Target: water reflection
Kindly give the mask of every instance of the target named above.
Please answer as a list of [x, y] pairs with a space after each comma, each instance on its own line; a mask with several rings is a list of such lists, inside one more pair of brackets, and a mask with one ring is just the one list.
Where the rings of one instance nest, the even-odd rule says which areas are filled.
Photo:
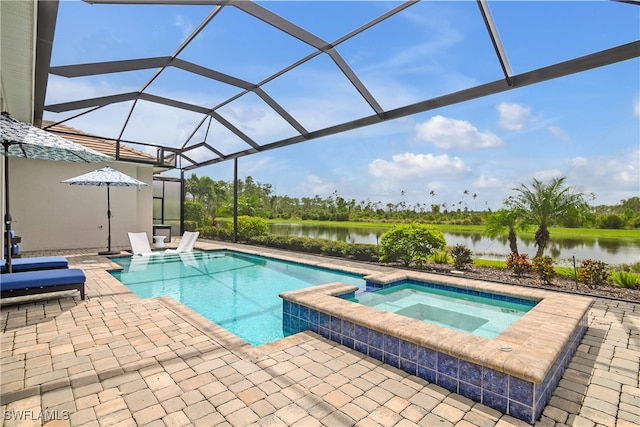
[[[640, 239], [592, 238], [588, 237], [578, 238], [552, 238], [545, 253], [556, 259], [559, 264], [568, 264], [574, 255], [577, 261], [590, 258], [602, 261], [609, 264], [634, 263], [640, 261]], [[319, 225], [297, 224], [269, 224], [269, 231], [274, 234], [322, 238], [353, 243], [361, 243], [378, 244], [380, 238], [386, 229], [382, 228], [361, 226], [357, 227], [339, 227]], [[478, 233], [468, 232], [454, 232], [444, 233], [448, 246], [462, 244], [471, 249], [476, 257], [480, 257], [488, 259], [505, 259], [509, 252], [508, 239], [504, 236], [492, 239]], [[527, 253], [532, 256], [537, 252], [532, 238], [524, 237], [518, 237], [518, 248], [521, 253]]]

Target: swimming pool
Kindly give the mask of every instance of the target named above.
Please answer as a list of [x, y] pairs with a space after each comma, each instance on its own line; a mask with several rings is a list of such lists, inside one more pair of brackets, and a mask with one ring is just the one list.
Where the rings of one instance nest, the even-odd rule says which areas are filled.
[[479, 293], [475, 294], [459, 292], [456, 288], [450, 287], [446, 288], [429, 283], [414, 282], [402, 284], [372, 292], [363, 293], [349, 300], [368, 306], [446, 327], [488, 338], [495, 338], [535, 306], [536, 302], [522, 299], [504, 298], [500, 299], [492, 298], [490, 294]]
[[124, 269], [110, 273], [142, 299], [169, 295], [198, 313], [255, 346], [261, 345], [284, 337], [282, 317], [282, 302], [278, 293], [336, 281], [364, 288], [365, 282], [362, 276], [301, 264], [228, 251], [196, 251], [189, 253], [169, 254], [110, 258]]

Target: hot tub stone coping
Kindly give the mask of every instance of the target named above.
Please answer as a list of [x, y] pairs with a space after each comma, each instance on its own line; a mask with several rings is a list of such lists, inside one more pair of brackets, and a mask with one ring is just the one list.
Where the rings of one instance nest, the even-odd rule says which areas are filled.
[[[286, 300], [401, 339], [464, 360], [538, 384], [542, 382], [552, 368], [555, 361], [592, 305], [594, 300], [589, 297], [560, 294], [554, 292], [468, 279], [441, 277], [426, 273], [414, 274], [395, 272], [385, 276], [394, 277], [393, 281], [414, 280], [468, 287], [479, 290], [539, 300], [538, 304], [498, 337], [490, 339], [442, 327], [415, 319], [381, 311], [375, 308], [362, 305], [337, 297], [354, 293], [358, 287], [337, 282], [281, 293], [280, 297]], [[510, 351], [501, 350], [502, 345], [510, 347]]]

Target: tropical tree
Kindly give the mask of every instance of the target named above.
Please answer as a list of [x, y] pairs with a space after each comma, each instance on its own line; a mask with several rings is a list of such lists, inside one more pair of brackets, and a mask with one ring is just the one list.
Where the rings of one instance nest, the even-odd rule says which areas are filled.
[[548, 184], [534, 178], [530, 188], [525, 183], [513, 189], [519, 193], [509, 201], [513, 207], [524, 215], [524, 221], [537, 226], [534, 239], [537, 248], [536, 257], [542, 255], [550, 239], [549, 227], [575, 208], [589, 210], [583, 193], [575, 192], [573, 188], [565, 185], [566, 177], [562, 176], [553, 178]]
[[489, 215], [485, 221], [485, 225], [484, 234], [492, 239], [506, 234], [508, 239], [511, 253], [518, 255], [516, 228], [523, 228], [523, 225], [519, 221], [521, 214], [517, 209], [501, 209]]

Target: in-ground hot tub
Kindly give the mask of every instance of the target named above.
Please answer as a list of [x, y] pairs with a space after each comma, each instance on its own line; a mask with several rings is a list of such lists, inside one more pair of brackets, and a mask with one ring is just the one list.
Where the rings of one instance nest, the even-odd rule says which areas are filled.
[[480, 293], [501, 298], [512, 298], [538, 301], [533, 308], [495, 338], [491, 339], [443, 327], [416, 319], [366, 306], [347, 300], [355, 296], [356, 287], [337, 283], [328, 284], [280, 294], [283, 299], [283, 327], [286, 332], [293, 333], [310, 330], [341, 344], [476, 401], [532, 424], [537, 420], [569, 362], [587, 328], [587, 314], [593, 302], [591, 298], [535, 289], [460, 278], [410, 272], [395, 272], [366, 277], [368, 288], [383, 288], [412, 281], [421, 282], [467, 293]]

